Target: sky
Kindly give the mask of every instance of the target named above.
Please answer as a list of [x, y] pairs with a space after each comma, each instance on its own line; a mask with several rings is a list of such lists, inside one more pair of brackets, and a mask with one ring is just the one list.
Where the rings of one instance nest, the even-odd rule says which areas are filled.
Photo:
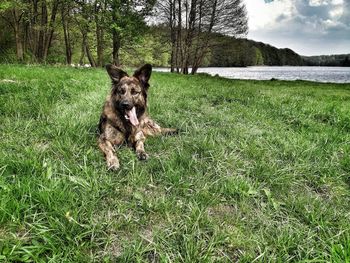
[[309, 56], [313, 55], [346, 54], [350, 53], [350, 0], [244, 0], [247, 8], [249, 20], [249, 29], [248, 38], [270, 44], [280, 48], [290, 48], [301, 55]]

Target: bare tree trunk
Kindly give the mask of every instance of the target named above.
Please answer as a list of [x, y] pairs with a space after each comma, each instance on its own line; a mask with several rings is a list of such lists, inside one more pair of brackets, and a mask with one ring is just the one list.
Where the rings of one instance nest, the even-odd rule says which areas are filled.
[[[244, 0], [187, 0], [174, 0], [175, 4], [171, 0], [162, 0], [160, 6], [160, 11], [164, 13], [159, 16], [166, 19], [165, 21], [170, 24], [170, 42], [172, 43], [171, 56], [171, 72], [175, 71], [187, 74], [192, 66], [191, 74], [195, 74], [202, 63], [209, 50], [212, 39], [213, 33], [226, 34], [237, 37], [245, 36], [248, 32], [247, 15]], [[171, 17], [172, 12], [175, 12], [175, 17]], [[172, 27], [173, 27], [175, 34], [173, 34]], [[172, 21], [176, 21], [173, 26]], [[174, 5], [175, 5], [175, 11], [173, 11]]]
[[85, 47], [85, 51], [87, 55], [89, 62], [91, 66], [92, 67], [96, 67], [96, 63], [91, 53], [87, 37], [86, 38]]
[[206, 33], [206, 35], [205, 39], [202, 40], [203, 44], [200, 49], [201, 50], [199, 55], [197, 57], [193, 64], [194, 64], [192, 70], [191, 74], [195, 74], [197, 71], [207, 51], [209, 45], [210, 35], [213, 29], [217, 15], [217, 10], [218, 0], [214, 0], [212, 6], [212, 12], [211, 14], [209, 27]]
[[113, 34], [113, 44], [112, 59], [112, 63], [117, 66], [121, 65], [120, 64], [119, 52], [120, 48], [120, 40], [118, 35], [116, 31], [114, 29]]
[[84, 34], [83, 36], [81, 50], [81, 55], [79, 60], [79, 64], [80, 66], [84, 64], [84, 60], [86, 48], [86, 40]]
[[42, 0], [41, 3], [41, 21], [39, 35], [38, 43], [37, 48], [37, 54], [36, 56], [41, 63], [43, 61], [45, 44], [46, 27], [47, 23], [47, 9], [46, 0]]
[[39, 38], [39, 33], [43, 27], [39, 24], [42, 14], [43, 13], [38, 11], [40, 1], [42, 2], [43, 0], [27, 0], [27, 8], [26, 12], [27, 14], [27, 18], [24, 22], [23, 25], [25, 36], [24, 47], [24, 51], [29, 50], [30, 50], [32, 55], [34, 59], [38, 60], [37, 58], [38, 54]]
[[180, 64], [182, 61], [183, 56], [182, 55], [182, 47], [181, 49], [182, 41], [182, 7], [181, 0], [178, 0], [178, 22], [177, 33], [177, 37], [176, 56], [176, 65], [177, 73], [180, 73]]
[[186, 63], [188, 51], [187, 50], [188, 29], [188, 0], [185, 0], [184, 6], [185, 8], [185, 23], [184, 44], [180, 47], [182, 51], [181, 67], [181, 71], [183, 74], [187, 74], [186, 71], [188, 72], [188, 70], [186, 70]]
[[45, 44], [43, 54], [43, 61], [46, 61], [49, 49], [51, 46], [54, 30], [54, 26], [58, 9], [59, 2], [60, 1], [56, 0], [53, 3], [53, 4], [50, 21], [49, 26], [49, 31], [45, 39]]
[[94, 7], [94, 13], [96, 28], [96, 36], [97, 56], [97, 66], [103, 66], [104, 62], [103, 60], [104, 56], [104, 36], [103, 21], [104, 23], [103, 15], [99, 15], [100, 10], [101, 12], [102, 7], [100, 6], [98, 6], [98, 4], [102, 5], [101, 1], [96, 1]]
[[103, 66], [104, 62], [103, 60], [104, 54], [104, 47], [103, 43], [104, 37], [104, 33], [103, 28], [98, 24], [100, 23], [96, 22], [96, 32], [97, 56], [97, 64], [99, 67]]
[[24, 53], [23, 50], [22, 39], [20, 29], [20, 22], [22, 14], [20, 15], [18, 15], [18, 11], [15, 9], [13, 9], [13, 13], [12, 11], [14, 21], [13, 26], [14, 31], [15, 35], [16, 47], [16, 54], [17, 58], [19, 61], [23, 61], [24, 56], [23, 58]]
[[[112, 32], [113, 38], [113, 42], [112, 49], [113, 47], [112, 54], [112, 63], [117, 66], [121, 65], [120, 64], [119, 51], [121, 46], [120, 37], [116, 29], [113, 29]], [[117, 13], [119, 12], [117, 4], [114, 2], [113, 1], [112, 10], [112, 16], [113, 22], [116, 22], [118, 20]]]
[[199, 66], [198, 65], [196, 62], [198, 61], [198, 53], [199, 53], [202, 42], [201, 39], [202, 27], [203, 9], [203, 0], [200, 0], [199, 7], [199, 16], [198, 21], [199, 19], [197, 33], [197, 37], [196, 47], [194, 52], [192, 69], [191, 74], [194, 75], [197, 71]]
[[18, 61], [23, 61], [24, 55], [22, 39], [21, 29], [20, 25], [23, 13], [22, 12], [19, 16], [18, 11], [16, 8], [10, 10], [10, 18], [8, 18], [0, 13], [0, 17], [4, 19], [11, 27], [13, 30], [15, 36], [16, 50], [16, 57]]
[[90, 31], [89, 24], [91, 20], [91, 15], [90, 13], [94, 10], [91, 10], [87, 7], [89, 7], [85, 1], [81, 3], [82, 12], [81, 13], [83, 20], [83, 21], [76, 20], [77, 23], [82, 35], [81, 58], [80, 56], [79, 64], [83, 65], [83, 60], [86, 53], [88, 59], [91, 66], [92, 67], [96, 67], [96, 62], [91, 53], [89, 43], [89, 37], [88, 35]]
[[191, 5], [189, 10], [188, 12], [188, 7], [186, 7], [186, 18], [188, 13], [188, 18], [185, 19], [187, 20], [186, 31], [187, 35], [186, 36], [184, 48], [184, 52], [183, 71], [182, 69], [183, 74], [188, 74], [189, 72], [190, 60], [191, 60], [192, 46], [194, 35], [196, 18], [197, 10], [196, 12], [197, 5], [197, 1], [195, 0], [191, 0]]
[[68, 65], [72, 64], [72, 51], [71, 44], [70, 35], [68, 27], [67, 15], [69, 18], [69, 11], [70, 13], [69, 6], [67, 10], [62, 4], [61, 11], [61, 16], [63, 29], [64, 35], [65, 44], [66, 62]]
[[98, 26], [96, 26], [96, 30], [97, 46], [97, 66], [103, 66], [104, 62], [103, 63], [104, 53], [103, 39], [104, 33], [103, 29]]
[[173, 73], [175, 71], [176, 57], [176, 33], [175, 29], [176, 11], [176, 4], [175, 0], [169, 0], [169, 5], [170, 3], [169, 9], [170, 7], [169, 14], [169, 23], [170, 27], [171, 43], [171, 63], [170, 61], [171, 66], [171, 70], [169, 70]]
[[91, 66], [92, 67], [96, 67], [96, 63], [92, 55], [89, 47], [87, 31], [82, 32], [82, 34], [83, 39], [82, 42], [81, 56], [79, 62], [80, 66], [81, 65], [83, 64], [83, 60], [86, 53], [88, 59]]

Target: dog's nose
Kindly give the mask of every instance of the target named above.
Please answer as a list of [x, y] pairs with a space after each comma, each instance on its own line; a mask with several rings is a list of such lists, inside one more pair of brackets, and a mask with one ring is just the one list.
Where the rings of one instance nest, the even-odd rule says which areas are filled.
[[121, 107], [125, 109], [130, 109], [132, 105], [131, 104], [130, 102], [126, 101], [122, 101], [121, 103]]

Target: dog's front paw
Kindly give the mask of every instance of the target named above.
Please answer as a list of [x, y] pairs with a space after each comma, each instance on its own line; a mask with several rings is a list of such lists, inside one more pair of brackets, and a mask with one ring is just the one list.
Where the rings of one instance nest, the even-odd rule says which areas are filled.
[[138, 159], [142, 161], [144, 161], [148, 159], [149, 157], [149, 156], [146, 152], [142, 151], [143, 152], [137, 152], [136, 154]]
[[108, 170], [112, 170], [114, 171], [118, 170], [120, 166], [119, 161], [117, 158], [118, 157], [113, 156], [113, 157], [107, 159], [107, 162]]

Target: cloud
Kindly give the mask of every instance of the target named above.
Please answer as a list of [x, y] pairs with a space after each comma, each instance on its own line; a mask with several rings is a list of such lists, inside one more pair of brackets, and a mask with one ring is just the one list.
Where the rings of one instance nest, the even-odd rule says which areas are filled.
[[261, 0], [246, 0], [249, 19], [250, 32], [248, 37], [257, 40], [273, 44], [279, 47], [289, 47], [300, 53], [309, 55], [316, 54], [350, 53], [350, 0], [275, 0], [271, 1]]
[[246, 4], [248, 12], [249, 20], [249, 28], [252, 30], [257, 30], [265, 27], [274, 24], [275, 20], [282, 15], [287, 16], [287, 17], [292, 15], [292, 9], [293, 5], [291, 0], [268, 1], [260, 0], [246, 0]]

